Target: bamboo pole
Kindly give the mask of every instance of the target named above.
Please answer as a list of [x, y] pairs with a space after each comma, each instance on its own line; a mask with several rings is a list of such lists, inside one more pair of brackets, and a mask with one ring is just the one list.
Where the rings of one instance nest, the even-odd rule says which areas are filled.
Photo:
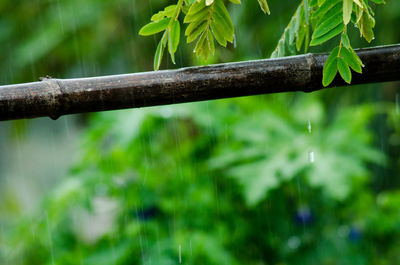
[[[327, 54], [307, 54], [303, 55], [273, 59], [239, 62], [152, 72], [73, 79], [56, 79], [46, 78], [39, 82], [0, 86], [0, 120], [6, 120], [47, 116], [56, 119], [62, 115], [80, 113], [181, 103], [262, 94], [299, 91], [310, 92], [322, 89], [322, 70]], [[358, 50], [357, 53], [365, 64], [362, 75], [353, 73], [352, 85], [359, 84], [400, 80], [400, 44]], [[330, 87], [346, 85], [338, 76]]]

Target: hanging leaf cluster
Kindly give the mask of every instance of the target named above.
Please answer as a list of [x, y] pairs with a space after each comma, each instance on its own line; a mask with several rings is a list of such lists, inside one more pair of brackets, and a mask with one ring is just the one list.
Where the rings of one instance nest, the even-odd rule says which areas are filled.
[[[322, 45], [338, 36], [338, 44], [330, 53], [323, 69], [323, 85], [328, 86], [334, 79], [338, 72], [345, 82], [350, 83], [352, 78], [352, 71], [362, 73], [363, 64], [352, 47], [347, 32], [348, 25], [352, 24], [358, 28], [361, 37], [370, 43], [374, 38], [373, 29], [375, 25], [374, 13], [370, 3], [385, 4], [384, 0], [302, 0], [288, 24], [271, 56], [273, 58], [296, 54], [303, 49], [306, 53], [310, 46]], [[195, 42], [194, 51], [196, 55], [205, 59], [210, 55], [215, 55], [215, 40], [220, 45], [225, 47], [234, 40], [234, 28], [224, 0], [178, 0], [178, 4], [169, 6], [152, 16], [151, 21], [140, 30], [139, 34], [145, 36], [164, 32], [157, 47], [154, 60], [154, 70], [159, 69], [165, 48], [167, 48], [173, 63], [175, 63], [175, 55], [180, 39], [180, 27], [179, 16], [183, 13], [183, 22], [186, 26], [185, 34], [187, 43]], [[270, 14], [270, 10], [266, 0], [258, 0], [261, 10], [265, 13]], [[241, 0], [228, 0], [234, 4], [241, 4]]]
[[155, 14], [151, 18], [151, 22], [140, 29], [139, 34], [143, 36], [148, 36], [156, 34], [162, 32], [164, 32], [161, 39], [158, 44], [155, 54], [154, 63], [154, 69], [158, 70], [166, 47], [168, 44], [168, 50], [172, 60], [175, 64], [175, 57], [174, 55], [178, 47], [180, 39], [180, 23], [178, 19], [180, 13], [182, 9], [183, 0], [180, 0], [177, 5], [171, 5], [167, 7], [163, 10]]
[[367, 42], [371, 42], [374, 38], [373, 29], [375, 25], [374, 13], [371, 7], [370, 3], [383, 4], [384, 0], [303, 0], [292, 17], [271, 57], [279, 57], [296, 54], [304, 47], [304, 52], [307, 52], [309, 46], [316, 46], [321, 45], [331, 40], [340, 35], [339, 45], [332, 50], [324, 66], [323, 75], [323, 85], [328, 86], [334, 79], [338, 72], [345, 82], [350, 83], [352, 78], [352, 70], [358, 73], [362, 73], [362, 67], [364, 66], [352, 47], [347, 32], [347, 25], [352, 24], [359, 28], [360, 37], [364, 38]]
[[[341, 34], [339, 46], [332, 50], [324, 66], [323, 75], [323, 85], [327, 86], [331, 83], [338, 71], [344, 82], [351, 83], [352, 76], [351, 69], [358, 73], [362, 73], [363, 64], [352, 48], [347, 32], [347, 26], [351, 23], [355, 25], [359, 30], [360, 34], [367, 42], [371, 42], [374, 38], [373, 29], [375, 25], [374, 13], [371, 8], [369, 0], [311, 0], [311, 23], [314, 30], [311, 39], [310, 46], [320, 45]], [[383, 3], [383, 1], [377, 0], [372, 0], [372, 2], [378, 3]]]
[[184, 19], [184, 23], [188, 23], [185, 33], [187, 40], [187, 44], [197, 40], [194, 50], [197, 56], [203, 56], [206, 60], [210, 53], [215, 54], [214, 37], [218, 43], [226, 48], [227, 42], [233, 42], [234, 31], [232, 22], [228, 12], [222, 0], [207, 0], [196, 2], [191, 5]]
[[301, 2], [297, 9], [295, 13], [292, 17], [288, 25], [285, 29], [279, 41], [277, 46], [271, 55], [272, 58], [276, 58], [295, 54], [300, 51], [304, 43], [304, 49], [306, 53], [309, 47], [310, 37], [310, 11], [309, 4], [308, 0]]
[[[215, 41], [221, 46], [226, 47], [228, 42], [233, 43], [234, 37], [234, 28], [229, 13], [223, 0], [178, 0], [177, 5], [171, 5], [151, 17], [151, 22], [141, 28], [139, 34], [143, 36], [148, 36], [164, 32], [158, 44], [154, 59], [154, 69], [158, 70], [161, 63], [165, 48], [167, 47], [172, 61], [175, 65], [175, 53], [179, 44], [180, 38], [180, 31], [181, 25], [179, 21], [179, 17], [182, 12], [184, 17], [183, 23], [187, 25], [185, 33], [187, 43], [195, 42], [195, 46], [194, 51], [197, 56], [201, 56], [206, 60], [210, 54], [215, 55]], [[267, 0], [258, 0], [261, 10], [265, 13], [270, 13]], [[228, 0], [234, 4], [241, 4], [241, 0]]]

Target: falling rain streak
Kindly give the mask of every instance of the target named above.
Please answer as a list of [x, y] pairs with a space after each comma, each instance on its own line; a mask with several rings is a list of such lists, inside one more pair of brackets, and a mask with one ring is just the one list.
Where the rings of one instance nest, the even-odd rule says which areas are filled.
[[50, 264], [54, 265], [55, 264], [54, 253], [53, 243], [52, 239], [51, 230], [49, 223], [49, 217], [47, 211], [46, 213], [46, 222], [48, 241], [50, 248], [51, 259], [52, 263]]
[[[310, 163], [314, 163], [315, 159], [314, 155], [314, 151], [312, 151], [310, 150], [308, 154], [308, 159]], [[308, 133], [310, 133], [311, 135], [312, 129], [311, 121], [309, 119], [307, 127]]]
[[181, 249], [181, 245], [179, 245], [179, 262], [181, 265], [182, 261]]

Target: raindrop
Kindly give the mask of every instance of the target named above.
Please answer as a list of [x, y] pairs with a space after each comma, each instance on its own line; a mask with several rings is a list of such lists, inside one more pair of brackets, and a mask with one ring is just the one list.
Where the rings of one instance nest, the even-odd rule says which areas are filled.
[[310, 162], [313, 163], [314, 163], [315, 159], [314, 155], [314, 151], [309, 151], [308, 157]]
[[182, 262], [181, 248], [181, 245], [179, 245], [179, 264], [183, 263]]
[[233, 38], [233, 45], [235, 49], [237, 47], [236, 42], [236, 37], [234, 33]]
[[306, 128], [308, 128], [308, 132], [311, 133], [312, 129], [311, 122], [309, 119], [308, 123], [308, 127]]
[[396, 111], [396, 115], [399, 115], [399, 95], [397, 92], [395, 99]]

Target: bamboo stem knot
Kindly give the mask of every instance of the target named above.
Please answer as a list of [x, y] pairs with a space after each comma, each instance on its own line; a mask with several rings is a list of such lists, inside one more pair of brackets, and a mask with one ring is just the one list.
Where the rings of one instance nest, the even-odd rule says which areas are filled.
[[56, 120], [62, 115], [61, 111], [63, 106], [62, 105], [63, 95], [65, 94], [65, 90], [61, 79], [54, 79], [49, 76], [44, 77], [46, 78], [40, 78], [41, 82], [45, 82], [49, 87], [51, 92], [51, 112], [49, 113], [49, 117], [54, 120]]

